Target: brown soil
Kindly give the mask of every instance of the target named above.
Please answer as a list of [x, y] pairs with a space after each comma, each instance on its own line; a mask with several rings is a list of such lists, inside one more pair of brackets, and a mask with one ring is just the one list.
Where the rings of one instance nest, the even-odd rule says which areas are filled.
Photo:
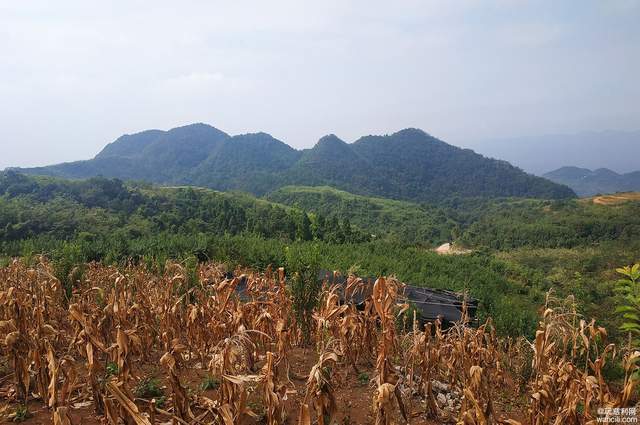
[[640, 201], [640, 192], [628, 192], [626, 193], [619, 193], [607, 195], [597, 196], [589, 199], [595, 204], [604, 205], [618, 205], [630, 201]]
[[[372, 365], [359, 365], [360, 380], [357, 373], [351, 368], [343, 367], [334, 372], [334, 393], [338, 406], [337, 423], [341, 425], [354, 424], [372, 424], [375, 420], [372, 411], [372, 402], [375, 392], [374, 382], [367, 382], [366, 377], [373, 377], [375, 372]], [[306, 379], [311, 368], [318, 361], [318, 356], [313, 349], [295, 348], [290, 353], [289, 390], [285, 403], [287, 414], [286, 424], [297, 424], [299, 407], [305, 395]], [[497, 418], [505, 419], [509, 418], [526, 423], [526, 416], [522, 413], [526, 400], [513, 400], [514, 388], [496, 389], [495, 405]], [[70, 409], [73, 425], [96, 425], [105, 423], [102, 418], [96, 415], [87, 395], [82, 395], [76, 390], [76, 397]], [[200, 386], [206, 376], [207, 372], [193, 363], [181, 376], [182, 385], [190, 389], [192, 393], [216, 400], [217, 390], [201, 390]], [[405, 401], [410, 417], [409, 424], [423, 424], [432, 425], [444, 423], [455, 423], [455, 417], [448, 420], [444, 417], [436, 420], [426, 420], [423, 414], [425, 405], [420, 398], [416, 397]], [[248, 405], [259, 418], [245, 417], [242, 423], [246, 425], [254, 425], [265, 423], [261, 387], [257, 385], [249, 385]], [[41, 400], [31, 399], [28, 404], [28, 409], [31, 416], [22, 423], [30, 425], [41, 424], [51, 424], [52, 413]], [[162, 384], [164, 393], [169, 397], [171, 391], [161, 369], [157, 363], [141, 365], [135, 376], [157, 376]], [[0, 389], [0, 406], [6, 405], [10, 412], [15, 411], [17, 404], [10, 401], [12, 392], [10, 381], [5, 381]], [[287, 382], [286, 369], [279, 367], [278, 383], [283, 384]], [[156, 423], [167, 423], [172, 419], [159, 414], [156, 418]], [[148, 404], [141, 400], [136, 400], [140, 409], [146, 412]], [[262, 360], [256, 364], [256, 374], [263, 365]], [[398, 411], [398, 419], [395, 423], [403, 423]]]

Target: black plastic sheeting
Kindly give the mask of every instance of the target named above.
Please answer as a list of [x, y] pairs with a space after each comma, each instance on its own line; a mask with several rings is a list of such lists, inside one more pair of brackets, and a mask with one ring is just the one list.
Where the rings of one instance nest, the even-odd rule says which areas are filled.
[[[418, 320], [423, 323], [428, 322], [432, 322], [439, 318], [445, 326], [458, 322], [462, 319], [463, 304], [465, 301], [465, 295], [445, 290], [432, 289], [409, 284], [405, 284], [403, 289], [399, 295], [399, 301], [408, 303], [415, 308], [419, 316]], [[349, 301], [359, 304], [363, 302], [371, 294], [376, 278], [360, 278], [369, 288], [365, 291], [356, 295]], [[334, 275], [334, 273], [326, 271], [321, 271], [318, 279], [325, 281], [329, 284], [336, 284], [342, 286], [346, 284], [346, 277], [341, 275]], [[473, 323], [476, 316], [478, 305], [478, 300], [467, 296], [466, 300], [467, 312], [467, 319]]]
[[[439, 318], [445, 327], [461, 320], [463, 307], [464, 295], [450, 291], [427, 288], [415, 285], [405, 284], [403, 289], [399, 295], [399, 302], [406, 302], [416, 309], [419, 316], [418, 319], [421, 323], [432, 322]], [[355, 294], [348, 301], [357, 304], [362, 304], [371, 293], [376, 278], [361, 278], [365, 284], [366, 289]], [[327, 271], [320, 271], [318, 279], [330, 285], [346, 286], [347, 277]], [[478, 300], [467, 296], [466, 300], [468, 321], [474, 323], [478, 306]], [[235, 289], [241, 299], [247, 297], [245, 293], [247, 286], [247, 280], [245, 276], [238, 276], [239, 280]], [[226, 278], [232, 278], [231, 273]]]

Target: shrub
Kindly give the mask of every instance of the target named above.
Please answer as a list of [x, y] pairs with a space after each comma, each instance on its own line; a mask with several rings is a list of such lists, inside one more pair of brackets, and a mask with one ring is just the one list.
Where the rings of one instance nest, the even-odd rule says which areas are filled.
[[625, 277], [617, 281], [617, 290], [623, 295], [623, 304], [616, 309], [616, 312], [622, 313], [623, 323], [620, 327], [621, 330], [628, 333], [631, 337], [631, 341], [635, 348], [640, 345], [640, 264], [637, 264], [617, 269], [617, 272]]

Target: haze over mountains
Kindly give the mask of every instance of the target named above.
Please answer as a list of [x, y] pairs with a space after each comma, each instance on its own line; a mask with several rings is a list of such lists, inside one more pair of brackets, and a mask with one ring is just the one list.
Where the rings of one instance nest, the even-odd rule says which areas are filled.
[[562, 167], [571, 166], [595, 170], [601, 168], [607, 168], [619, 173], [627, 173], [640, 170], [640, 131], [603, 131], [599, 132], [585, 132], [574, 134], [565, 134], [521, 137], [476, 141], [466, 144], [488, 156], [504, 159], [528, 172], [541, 176]]
[[143, 180], [166, 185], [197, 185], [222, 190], [240, 190], [261, 195], [287, 185], [329, 185], [352, 193], [418, 201], [432, 201], [456, 196], [465, 197], [499, 197], [564, 198], [576, 196], [568, 187], [528, 174], [504, 161], [486, 158], [468, 149], [462, 149], [448, 144], [418, 129], [405, 129], [387, 136], [365, 136], [350, 144], [333, 135], [324, 136], [312, 149], [297, 150], [265, 133], [248, 134], [232, 136], [206, 124], [192, 124], [167, 131], [150, 130], [131, 135], [124, 135], [108, 145], [92, 159], [43, 167], [18, 169], [24, 173], [72, 178], [84, 178], [99, 175], [124, 179]]
[[576, 167], [564, 167], [545, 174], [544, 177], [560, 184], [564, 184], [570, 187], [580, 196], [592, 196], [598, 194], [621, 192], [640, 191], [640, 171], [622, 174], [617, 173], [607, 168], [601, 168], [594, 170]]

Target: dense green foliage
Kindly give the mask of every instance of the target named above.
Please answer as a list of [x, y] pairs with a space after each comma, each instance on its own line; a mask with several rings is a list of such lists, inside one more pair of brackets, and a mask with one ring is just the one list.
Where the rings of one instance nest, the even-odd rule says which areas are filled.
[[617, 308], [616, 312], [622, 313], [623, 321], [620, 330], [630, 335], [634, 347], [640, 347], [640, 264], [637, 263], [632, 266], [627, 266], [616, 270], [624, 277], [618, 280], [617, 284], [617, 288], [621, 293], [623, 297], [623, 304]]
[[621, 317], [612, 313], [619, 304], [620, 300], [616, 292], [616, 277], [615, 269], [622, 265], [636, 263], [640, 258], [640, 241], [625, 243], [611, 241], [596, 246], [569, 248], [522, 248], [501, 252], [494, 255], [498, 259], [509, 264], [512, 270], [521, 270], [520, 276], [512, 276], [513, 279], [548, 290], [552, 290], [560, 297], [573, 296], [576, 300], [579, 311], [587, 319], [596, 318], [600, 326], [605, 326], [613, 340], [624, 336], [617, 330], [621, 324]]
[[132, 135], [123, 136], [106, 147], [94, 159], [22, 170], [26, 173], [72, 178], [86, 178], [100, 175], [128, 180], [133, 179], [165, 184], [198, 185], [220, 190], [239, 190], [261, 195], [287, 185], [328, 185], [359, 194], [423, 202], [446, 199], [453, 196], [468, 197], [501, 197], [570, 198], [576, 196], [569, 188], [529, 174], [503, 161], [486, 158], [470, 150], [451, 146], [418, 129], [406, 129], [388, 136], [366, 136], [349, 145], [333, 135], [324, 137], [311, 149], [298, 151], [265, 133], [231, 136], [206, 124], [195, 124], [166, 131], [152, 130]]
[[543, 201], [537, 200], [504, 200], [500, 201], [483, 202], [476, 212], [467, 217], [466, 227], [460, 241], [471, 246], [483, 246], [498, 250], [506, 250], [520, 247], [543, 248], [569, 248], [592, 245], [610, 241], [617, 241], [621, 243], [630, 243], [640, 239], [640, 202], [627, 202], [616, 205], [599, 205], [587, 200]]
[[430, 247], [450, 240], [455, 232], [459, 227], [459, 223], [449, 217], [446, 209], [432, 205], [413, 203], [382, 198], [377, 198], [355, 195], [326, 186], [318, 187], [287, 186], [268, 195], [268, 199], [279, 203], [293, 206], [324, 215], [336, 215], [344, 219], [348, 219], [350, 223], [372, 234], [375, 239], [384, 239], [412, 245], [416, 244]]
[[302, 210], [280, 206], [241, 194], [226, 194], [203, 189], [175, 188], [126, 187], [121, 181], [97, 178], [81, 181], [66, 181], [47, 178], [31, 178], [12, 172], [0, 174], [0, 242], [4, 252], [15, 254], [11, 247], [15, 242], [36, 239], [40, 241], [81, 239], [97, 249], [102, 245], [108, 245], [117, 251], [117, 246], [142, 236], [165, 233], [174, 234], [251, 234], [291, 240], [325, 240], [340, 243], [367, 240], [367, 236], [353, 228], [349, 223], [336, 218], [326, 219], [319, 215], [309, 216]]
[[269, 195], [267, 199], [322, 214], [332, 213], [349, 220], [351, 224], [373, 234], [378, 238], [413, 245], [433, 246], [451, 240], [472, 248], [488, 248], [494, 250], [506, 250], [523, 247], [536, 248], [570, 248], [587, 246], [612, 241], [628, 244], [640, 239], [640, 202], [625, 202], [615, 205], [601, 205], [585, 200], [540, 200], [460, 198], [453, 198], [436, 204], [421, 204], [355, 195], [327, 187], [292, 187], [283, 188]]

